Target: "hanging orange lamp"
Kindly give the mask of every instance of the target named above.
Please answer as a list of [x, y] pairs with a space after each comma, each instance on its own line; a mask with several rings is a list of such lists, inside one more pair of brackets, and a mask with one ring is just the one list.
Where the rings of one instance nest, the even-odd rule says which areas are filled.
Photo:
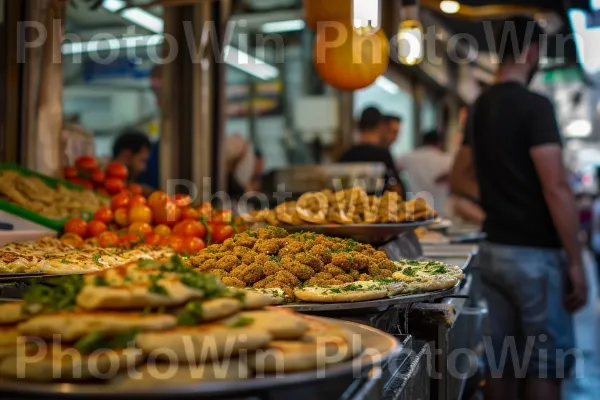
[[352, 0], [303, 0], [303, 3], [306, 25], [314, 31], [317, 31], [319, 21], [320, 22], [339, 22], [350, 25], [352, 17]]

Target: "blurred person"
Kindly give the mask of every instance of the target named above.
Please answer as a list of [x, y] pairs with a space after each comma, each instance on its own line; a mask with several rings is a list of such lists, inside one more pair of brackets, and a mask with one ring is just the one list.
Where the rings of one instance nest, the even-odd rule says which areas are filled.
[[338, 162], [342, 163], [379, 162], [385, 164], [386, 172], [384, 177], [385, 181], [384, 189], [398, 192], [404, 198], [406, 193], [400, 179], [389, 150], [382, 146], [383, 138], [383, 133], [385, 129], [385, 118], [377, 108], [373, 107], [369, 107], [364, 110], [358, 123], [359, 133], [359, 142], [346, 151], [341, 157]]
[[128, 129], [118, 136], [113, 145], [113, 160], [121, 163], [127, 167], [129, 171], [130, 180], [136, 181], [145, 170], [146, 172], [152, 144], [145, 133], [132, 129]]
[[383, 146], [387, 148], [391, 151], [391, 147], [397, 140], [400, 134], [401, 130], [402, 119], [398, 116], [392, 115], [385, 115], [384, 118], [384, 125], [382, 137], [382, 142]]
[[247, 188], [247, 191], [251, 191], [260, 192], [262, 189], [262, 183], [264, 171], [264, 159], [261, 152], [255, 147], [254, 154], [254, 159], [255, 159], [252, 179]]
[[225, 161], [227, 176], [227, 193], [234, 199], [238, 199], [248, 190], [253, 178], [255, 170], [255, 158], [253, 146], [240, 134], [233, 134], [226, 137], [223, 147], [225, 152]]
[[449, 190], [448, 183], [448, 178], [452, 162], [452, 157], [443, 151], [443, 141], [441, 135], [436, 131], [430, 131], [423, 135], [422, 140], [422, 145], [413, 151], [400, 158], [398, 162], [398, 169], [406, 172], [408, 176], [410, 191], [414, 193], [425, 192], [430, 194], [434, 204], [430, 205], [444, 215]]
[[[574, 358], [559, 357], [560, 352], [567, 353], [575, 347], [572, 313], [586, 304], [587, 286], [582, 261], [582, 249], [578, 239], [579, 229], [575, 204], [563, 162], [561, 139], [552, 103], [546, 98], [531, 91], [527, 87], [537, 68], [543, 31], [534, 21], [522, 16], [502, 25], [508, 32], [498, 32], [496, 48], [503, 49], [495, 83], [476, 100], [469, 113], [464, 143], [457, 156], [468, 166], [472, 161], [477, 178], [482, 207], [486, 214], [483, 230], [487, 235], [487, 242], [482, 245], [479, 262], [491, 324], [491, 349], [495, 358], [488, 357], [489, 367], [485, 390], [486, 399], [513, 399], [520, 398], [552, 400], [561, 398], [562, 377], [568, 376]], [[516, 340], [518, 360], [514, 360], [511, 351], [505, 348], [512, 338]], [[503, 366], [497, 371], [502, 355], [507, 355]], [[518, 40], [501, 41], [505, 34]], [[523, 365], [527, 369], [518, 371], [512, 368]], [[524, 382], [523, 393], [518, 387]]]

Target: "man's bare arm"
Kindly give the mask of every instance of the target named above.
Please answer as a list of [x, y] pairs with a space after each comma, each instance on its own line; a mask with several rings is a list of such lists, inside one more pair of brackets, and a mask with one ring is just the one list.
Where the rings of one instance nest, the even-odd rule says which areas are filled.
[[575, 200], [569, 184], [566, 171], [563, 164], [561, 147], [557, 144], [553, 143], [531, 147], [530, 153], [542, 185], [544, 196], [549, 208], [555, 226], [568, 259], [569, 271], [568, 270], [571, 286], [567, 300], [567, 308], [576, 309], [585, 304], [587, 293], [587, 288], [583, 271], [581, 255], [581, 246], [578, 238], [579, 234], [579, 220], [576, 210]]
[[463, 145], [456, 154], [449, 178], [450, 180], [450, 191], [455, 194], [477, 199], [479, 198], [479, 189], [474, 172], [471, 148], [468, 146]]

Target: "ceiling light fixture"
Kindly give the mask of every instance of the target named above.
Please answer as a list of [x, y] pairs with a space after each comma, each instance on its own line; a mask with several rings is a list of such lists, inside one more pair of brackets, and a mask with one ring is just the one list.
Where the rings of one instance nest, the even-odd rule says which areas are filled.
[[262, 31], [265, 33], [276, 33], [289, 32], [300, 31], [304, 29], [305, 25], [305, 21], [301, 19], [297, 19], [295, 20], [279, 21], [269, 22], [262, 25]]
[[254, 57], [247, 53], [231, 46], [227, 45], [224, 50], [224, 55], [226, 63], [244, 72], [263, 80], [268, 80], [276, 78], [279, 76], [279, 71], [275, 66], [268, 64], [262, 60]]
[[450, 0], [443, 0], [445, 1], [441, 1], [440, 6], [441, 11], [447, 14], [456, 14], [460, 9], [460, 4], [458, 1]]
[[571, 122], [567, 125], [565, 129], [565, 133], [567, 137], [575, 138], [588, 137], [592, 132], [592, 127], [591, 123], [587, 120], [583, 119], [579, 119]]
[[[139, 8], [129, 8], [119, 12], [119, 15], [133, 23], [150, 31], [156, 33], [162, 33], [164, 30], [164, 21], [160, 18], [149, 12]], [[122, 0], [104, 0], [103, 4], [102, 4], [105, 9], [112, 12], [117, 12], [126, 6], [126, 2]]]
[[67, 55], [79, 54], [93, 52], [112, 50], [118, 50], [124, 48], [133, 48], [147, 46], [155, 46], [161, 44], [164, 39], [162, 35], [142, 35], [138, 36], [125, 37], [121, 39], [94, 40], [83, 42], [66, 43], [61, 46], [62, 54]]
[[375, 30], [381, 29], [381, 0], [353, 0], [352, 15], [353, 25], [355, 29], [368, 28]]
[[400, 93], [400, 89], [398, 85], [386, 77], [382, 75], [377, 78], [375, 84], [387, 92], [391, 94], [396, 94]]

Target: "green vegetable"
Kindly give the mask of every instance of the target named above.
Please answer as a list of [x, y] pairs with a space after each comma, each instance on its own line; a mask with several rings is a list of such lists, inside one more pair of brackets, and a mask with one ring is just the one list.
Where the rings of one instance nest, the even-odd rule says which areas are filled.
[[65, 259], [64, 259], [60, 262], [63, 264], [72, 264], [71, 262]]
[[188, 273], [181, 276], [180, 279], [181, 283], [189, 287], [203, 291], [205, 295], [205, 298], [212, 298], [221, 297], [225, 290], [215, 276], [211, 274], [201, 274], [197, 272], [193, 271]]
[[229, 325], [231, 327], [244, 327], [250, 325], [254, 322], [254, 319], [249, 317], [240, 317], [234, 322]]
[[269, 261], [271, 261], [279, 263], [281, 261], [281, 257], [273, 255], [269, 257]]
[[101, 256], [101, 254], [97, 253], [92, 256], [92, 260], [97, 264], [100, 264], [100, 261], [99, 263]]
[[447, 271], [444, 265], [440, 265], [438, 268], [432, 271], [433, 274], [442, 274], [447, 272]]
[[178, 325], [189, 326], [193, 326], [197, 325], [202, 322], [203, 316], [203, 305], [202, 301], [194, 301], [187, 303], [183, 311], [182, 311], [177, 315], [178, 321]]
[[148, 278], [150, 282], [150, 285], [148, 289], [149, 292], [154, 293], [159, 295], [168, 296], [169, 294], [165, 287], [158, 284], [158, 281], [164, 277], [160, 274], [158, 275], [149, 275]]
[[406, 267], [402, 270], [402, 274], [406, 275], [407, 276], [415, 276], [416, 272], [413, 267]]
[[31, 283], [28, 290], [24, 293], [23, 298], [25, 302], [25, 310], [29, 313], [33, 305], [41, 306], [41, 312], [67, 310], [75, 308], [76, 304], [76, 299], [84, 284], [83, 275], [73, 275], [69, 276], [59, 277], [46, 280], [35, 281]]
[[88, 354], [100, 349], [117, 349], [126, 348], [129, 343], [134, 340], [139, 331], [136, 327], [128, 331], [110, 338], [108, 338], [106, 334], [102, 332], [93, 332], [85, 336], [77, 341], [74, 346], [81, 354]]
[[109, 282], [108, 282], [104, 276], [98, 276], [94, 278], [94, 285], [97, 286], [110, 286]]
[[90, 353], [99, 348], [101, 348], [102, 344], [104, 341], [104, 333], [100, 332], [92, 332], [83, 337], [77, 341], [74, 345], [75, 349], [76, 349], [81, 353], [86, 354]]

